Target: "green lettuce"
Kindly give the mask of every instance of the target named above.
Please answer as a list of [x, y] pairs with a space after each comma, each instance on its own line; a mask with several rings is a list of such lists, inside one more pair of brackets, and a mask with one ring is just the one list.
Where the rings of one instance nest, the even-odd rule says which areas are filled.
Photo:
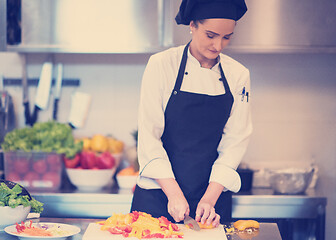
[[13, 188], [9, 188], [5, 183], [1, 183], [0, 186], [0, 206], [8, 206], [12, 208], [14, 208], [20, 205], [23, 205], [24, 207], [31, 206], [31, 212], [40, 213], [43, 211], [43, 204], [32, 197], [30, 201], [28, 195], [19, 195], [22, 193], [22, 189], [20, 185], [16, 184]]
[[83, 141], [76, 142], [73, 136], [71, 127], [67, 124], [57, 122], [53, 121], [48, 121], [34, 124], [33, 127], [27, 127], [19, 129], [15, 129], [11, 132], [7, 133], [2, 144], [2, 148], [4, 152], [15, 151], [19, 150], [27, 152], [33, 151], [37, 151], [50, 153], [51, 152], [55, 152], [59, 154], [64, 154], [68, 158], [73, 158], [77, 153], [81, 151], [83, 147]]

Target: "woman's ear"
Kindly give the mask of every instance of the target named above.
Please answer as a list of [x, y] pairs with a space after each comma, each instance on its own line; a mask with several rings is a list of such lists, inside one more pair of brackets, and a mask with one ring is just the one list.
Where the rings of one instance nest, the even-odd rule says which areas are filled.
[[190, 33], [191, 33], [195, 30], [196, 26], [195, 22], [193, 21], [191, 21], [189, 25], [190, 29]]

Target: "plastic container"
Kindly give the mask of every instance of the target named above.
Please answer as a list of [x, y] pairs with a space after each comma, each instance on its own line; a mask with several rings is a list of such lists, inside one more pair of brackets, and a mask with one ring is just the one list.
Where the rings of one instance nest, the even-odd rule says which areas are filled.
[[268, 177], [270, 185], [276, 194], [302, 194], [306, 191], [312, 180], [316, 168], [312, 167], [310, 168], [289, 168], [274, 170], [268, 170]]
[[55, 190], [59, 188], [61, 184], [61, 180], [63, 165], [62, 156], [58, 154], [54, 153], [36, 152], [30, 152], [17, 151], [13, 152], [4, 152], [4, 171], [5, 179], [18, 183], [29, 190]]

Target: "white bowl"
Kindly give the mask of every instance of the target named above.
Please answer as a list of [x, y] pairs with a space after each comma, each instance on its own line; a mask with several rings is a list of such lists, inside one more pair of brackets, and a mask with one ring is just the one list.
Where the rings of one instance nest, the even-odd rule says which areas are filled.
[[108, 169], [73, 169], [67, 168], [66, 171], [70, 181], [74, 185], [80, 190], [87, 191], [96, 191], [101, 189], [106, 186], [110, 183], [112, 182], [112, 178], [115, 172], [116, 168]]
[[137, 181], [138, 175], [117, 175], [116, 177], [119, 187], [120, 188], [131, 189], [135, 186]]
[[14, 208], [12, 208], [8, 206], [0, 206], [0, 230], [2, 230], [7, 226], [8, 226], [12, 225], [16, 223], [20, 223], [23, 221], [25, 221], [31, 209], [31, 206], [25, 207], [22, 206], [24, 205], [19, 205], [18, 207]]

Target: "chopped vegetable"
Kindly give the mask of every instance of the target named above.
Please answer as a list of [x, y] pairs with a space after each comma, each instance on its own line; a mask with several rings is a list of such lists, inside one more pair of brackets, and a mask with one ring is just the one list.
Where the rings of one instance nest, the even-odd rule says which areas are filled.
[[125, 237], [137, 237], [138, 239], [147, 238], [183, 238], [184, 234], [180, 230], [177, 225], [171, 222], [166, 218], [162, 216], [159, 218], [154, 218], [149, 214], [142, 212], [133, 211], [132, 213], [124, 214], [115, 214], [106, 220], [98, 222], [98, 224], [102, 225], [101, 230], [108, 231], [112, 234], [119, 234]]
[[20, 234], [30, 236], [65, 236], [71, 234], [69, 231], [60, 229], [60, 228], [57, 224], [49, 226], [47, 225], [38, 225], [40, 224], [33, 226], [31, 221], [28, 222], [24, 223], [25, 222], [21, 222], [21, 224], [16, 223], [16, 229], [18, 234]]
[[53, 121], [49, 121], [47, 122], [37, 123], [32, 127], [27, 127], [20, 129], [16, 129], [6, 134], [2, 147], [5, 152], [21, 150], [27, 152], [33, 151], [50, 152], [55, 152], [59, 154], [64, 154], [68, 158], [73, 158], [77, 153], [81, 151], [83, 147], [83, 141], [76, 142], [73, 136], [71, 127], [67, 124], [60, 123]]
[[40, 202], [33, 198], [29, 201], [29, 196], [25, 195], [23, 196], [19, 195], [22, 191], [22, 189], [19, 184], [16, 184], [12, 189], [8, 187], [5, 183], [1, 183], [0, 186], [0, 206], [10, 206], [8, 207], [14, 208], [20, 205], [23, 205], [24, 207], [31, 206], [31, 212], [41, 213], [43, 210], [43, 203]]

